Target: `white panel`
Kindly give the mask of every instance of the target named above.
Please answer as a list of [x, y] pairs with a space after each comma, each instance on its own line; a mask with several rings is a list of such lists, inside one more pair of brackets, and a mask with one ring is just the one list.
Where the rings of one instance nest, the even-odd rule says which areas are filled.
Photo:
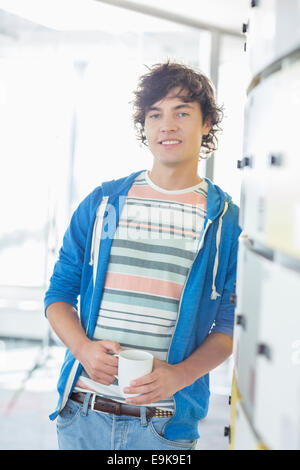
[[266, 67], [278, 59], [300, 46], [300, 7], [299, 0], [259, 0], [256, 7], [249, 10], [249, 22], [247, 40], [247, 50], [249, 53], [249, 65], [252, 76], [260, 72]]
[[242, 397], [246, 409], [250, 417], [253, 415], [255, 383], [256, 381], [256, 364], [257, 356], [256, 352], [260, 318], [260, 309], [263, 267], [265, 263], [272, 263], [258, 254], [246, 248], [243, 254], [243, 263], [244, 263], [242, 280], [243, 288], [238, 300], [238, 311], [241, 316], [241, 327], [239, 333], [238, 344], [235, 351], [235, 368], [236, 372], [237, 386]]
[[258, 344], [265, 353], [258, 355], [256, 363], [256, 379], [254, 415], [254, 422], [255, 428], [268, 447], [274, 449], [300, 449], [300, 439], [300, 321], [300, 274], [277, 264], [264, 264], [263, 285], [261, 297], [260, 328], [258, 334]]
[[[300, 259], [300, 245], [299, 241], [300, 229], [299, 217], [300, 209], [300, 187], [299, 183], [300, 167], [300, 160], [298, 156], [298, 130], [300, 98], [300, 60], [273, 74], [252, 90], [248, 98], [245, 115], [245, 121], [243, 159], [244, 165], [242, 172], [240, 223], [248, 237]], [[245, 166], [245, 158], [249, 159], [248, 165]]]
[[265, 232], [266, 222], [266, 208], [267, 190], [266, 181], [268, 177], [269, 169], [268, 155], [272, 150], [274, 143], [274, 135], [279, 134], [275, 126], [279, 126], [279, 120], [274, 118], [278, 113], [276, 102], [273, 97], [277, 92], [274, 77], [272, 76], [252, 90], [248, 97], [245, 112], [244, 144], [243, 149], [242, 170], [241, 199], [240, 224], [245, 232], [250, 238], [264, 243], [266, 236]]
[[274, 105], [273, 109], [274, 113], [273, 119], [274, 127], [272, 147], [269, 147], [269, 153], [273, 152], [276, 160], [274, 165], [270, 166], [266, 183], [267, 196], [266, 207], [266, 241], [269, 246], [300, 259], [299, 224], [300, 190], [299, 178], [300, 172], [299, 143], [300, 72], [300, 60], [282, 70], [274, 76], [274, 85], [277, 92], [273, 99]]

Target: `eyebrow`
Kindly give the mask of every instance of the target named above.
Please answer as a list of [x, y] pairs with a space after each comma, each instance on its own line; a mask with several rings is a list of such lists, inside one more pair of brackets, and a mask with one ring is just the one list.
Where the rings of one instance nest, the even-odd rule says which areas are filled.
[[[187, 103], [183, 103], [185, 104], [180, 104], [174, 107], [173, 109], [176, 110], [183, 108], [188, 108], [193, 109], [195, 108]], [[161, 111], [162, 109], [162, 108], [154, 106], [150, 106], [148, 110], [148, 112], [153, 111]]]

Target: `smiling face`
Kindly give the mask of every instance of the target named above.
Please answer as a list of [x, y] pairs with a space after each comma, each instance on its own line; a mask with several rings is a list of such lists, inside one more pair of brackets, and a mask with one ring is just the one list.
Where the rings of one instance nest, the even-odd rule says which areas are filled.
[[145, 124], [144, 128], [149, 147], [154, 157], [162, 163], [169, 165], [174, 165], [196, 159], [198, 161], [202, 140], [202, 136], [209, 133], [210, 127], [202, 122], [202, 113], [198, 102], [185, 102], [186, 93], [178, 87], [172, 90], [161, 100], [153, 104], [148, 110], [145, 117]]

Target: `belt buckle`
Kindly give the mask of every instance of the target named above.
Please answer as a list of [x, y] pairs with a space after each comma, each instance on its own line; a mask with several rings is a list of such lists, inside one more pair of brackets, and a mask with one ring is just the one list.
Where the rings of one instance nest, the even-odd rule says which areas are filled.
[[97, 395], [98, 394], [94, 393], [93, 392], [90, 406], [91, 410], [92, 410], [98, 413], [113, 414], [120, 416], [121, 414], [121, 406], [122, 404], [118, 402], [114, 402], [113, 404], [110, 404], [110, 411], [104, 411], [95, 409], [95, 403]]
[[91, 406], [90, 404], [91, 410], [95, 411], [99, 411], [97, 410], [95, 410], [94, 407], [95, 403], [96, 393], [93, 393], [92, 395]]

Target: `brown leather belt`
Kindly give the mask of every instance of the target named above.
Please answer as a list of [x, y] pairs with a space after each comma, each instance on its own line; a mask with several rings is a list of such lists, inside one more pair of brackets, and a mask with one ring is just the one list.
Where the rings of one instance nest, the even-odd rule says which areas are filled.
[[[93, 394], [90, 398], [88, 406], [92, 409], [98, 411], [118, 415], [125, 415], [137, 417], [140, 417], [140, 408], [139, 406], [121, 403], [108, 399], [101, 397], [97, 395]], [[146, 407], [146, 418], [157, 417], [170, 417], [174, 415], [172, 411], [163, 410], [153, 407]], [[73, 392], [70, 397], [70, 399], [79, 403], [83, 404], [85, 399], [86, 393], [82, 392]]]

